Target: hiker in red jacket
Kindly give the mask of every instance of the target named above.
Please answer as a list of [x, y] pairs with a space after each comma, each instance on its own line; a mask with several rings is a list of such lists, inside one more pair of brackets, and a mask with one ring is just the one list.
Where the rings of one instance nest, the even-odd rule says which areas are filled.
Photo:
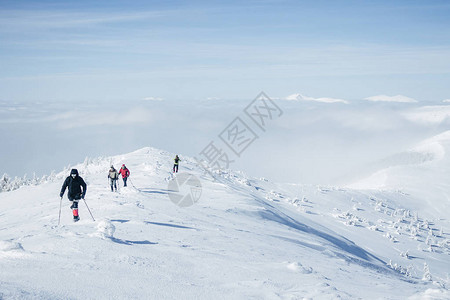
[[124, 185], [125, 188], [127, 185], [127, 179], [130, 175], [130, 171], [126, 168], [125, 164], [123, 164], [119, 172], [119, 174], [121, 174], [123, 179]]

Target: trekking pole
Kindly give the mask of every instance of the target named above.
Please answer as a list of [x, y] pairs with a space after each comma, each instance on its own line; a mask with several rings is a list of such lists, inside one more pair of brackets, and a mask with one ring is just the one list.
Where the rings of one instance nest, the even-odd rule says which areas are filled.
[[128, 179], [133, 187], [134, 188], [140, 192], [141, 190], [135, 187], [135, 186], [131, 180], [131, 178], [128, 178]]
[[95, 223], [95, 220], [86, 202], [84, 198], [83, 199], [83, 200], [92, 218]]
[[61, 197], [60, 200], [59, 216], [58, 223], [58, 227], [60, 224], [61, 210], [62, 202], [62, 198], [64, 197]]

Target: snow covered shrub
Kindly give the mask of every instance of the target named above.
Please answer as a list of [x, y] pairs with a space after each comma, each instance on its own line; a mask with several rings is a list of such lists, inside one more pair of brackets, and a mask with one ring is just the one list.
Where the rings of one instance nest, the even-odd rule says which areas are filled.
[[425, 264], [424, 262], [424, 274], [422, 278], [422, 280], [427, 281], [431, 281], [432, 279], [431, 273], [430, 272], [429, 267], [426, 262]]
[[12, 179], [6, 174], [4, 174], [0, 180], [0, 191], [2, 192], [6, 192], [15, 190], [21, 187], [22, 186], [31, 184], [30, 183], [30, 181], [26, 179], [26, 175], [22, 178], [14, 177], [16, 178]]
[[0, 180], [0, 192], [8, 191], [9, 182], [10, 180], [7, 174], [4, 174]]
[[11, 191], [16, 190], [23, 186], [37, 185], [44, 182], [52, 181], [56, 178], [53, 172], [52, 175], [48, 176], [44, 176], [41, 178], [38, 177], [34, 174], [32, 179], [28, 179], [26, 175], [22, 177], [16, 177], [13, 179], [7, 174], [5, 174], [1, 177], [0, 182], [0, 192], [7, 192]]

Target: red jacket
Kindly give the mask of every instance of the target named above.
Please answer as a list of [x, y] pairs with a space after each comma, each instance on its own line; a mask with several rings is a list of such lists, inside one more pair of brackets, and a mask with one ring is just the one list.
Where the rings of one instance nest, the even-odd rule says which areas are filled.
[[121, 173], [122, 177], [123, 178], [128, 177], [130, 176], [130, 172], [126, 167], [124, 168], [122, 167], [119, 172], [120, 175]]

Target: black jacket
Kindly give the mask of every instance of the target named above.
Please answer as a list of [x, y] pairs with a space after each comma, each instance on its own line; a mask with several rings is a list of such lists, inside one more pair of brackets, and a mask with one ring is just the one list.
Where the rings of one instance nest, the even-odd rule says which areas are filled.
[[[68, 196], [69, 200], [78, 200], [82, 198], [84, 199], [86, 192], [87, 188], [86, 184], [83, 179], [79, 175], [77, 169], [72, 169], [71, 171], [71, 175], [66, 178], [61, 189], [60, 195], [61, 197], [63, 196], [66, 189], [67, 187], [68, 189]], [[72, 174], [76, 174], [76, 175], [73, 179]]]

